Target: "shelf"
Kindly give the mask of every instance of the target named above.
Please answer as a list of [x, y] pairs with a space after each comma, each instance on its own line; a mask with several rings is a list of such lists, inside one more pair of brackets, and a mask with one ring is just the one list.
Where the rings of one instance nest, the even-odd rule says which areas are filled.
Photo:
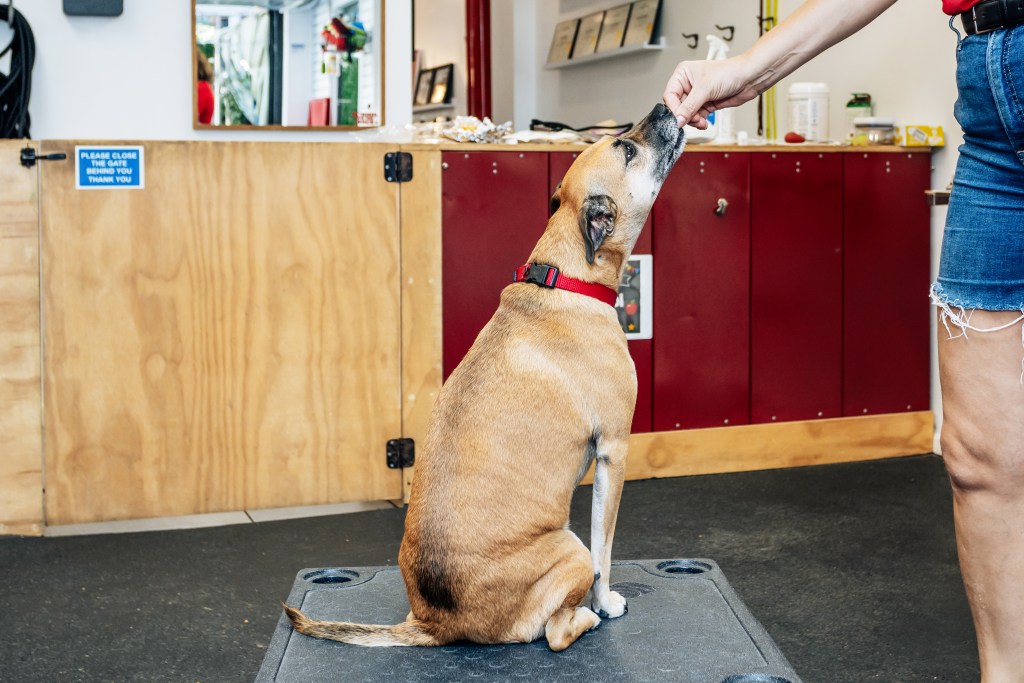
[[414, 114], [451, 109], [455, 107], [454, 103], [443, 103], [441, 104], [414, 105], [412, 110]]
[[633, 46], [623, 47], [603, 53], [598, 53], [551, 64], [546, 64], [544, 68], [548, 70], [562, 69], [581, 65], [612, 58], [654, 50], [664, 50], [666, 45], [664, 36], [654, 43], [647, 43]]

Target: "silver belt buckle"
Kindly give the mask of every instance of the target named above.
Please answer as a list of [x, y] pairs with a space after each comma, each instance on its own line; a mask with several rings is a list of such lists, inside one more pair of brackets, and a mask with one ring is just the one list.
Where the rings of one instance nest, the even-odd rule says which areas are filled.
[[988, 33], [996, 30], [1001, 27], [996, 26], [982, 30], [978, 25], [977, 8], [982, 3], [978, 3], [970, 9], [971, 15], [975, 30], [975, 34], [979, 35]]

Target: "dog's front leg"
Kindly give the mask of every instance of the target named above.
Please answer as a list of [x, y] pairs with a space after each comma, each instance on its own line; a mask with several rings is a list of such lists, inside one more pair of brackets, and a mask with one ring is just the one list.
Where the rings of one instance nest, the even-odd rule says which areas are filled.
[[628, 440], [623, 440], [598, 444], [593, 487], [591, 549], [594, 572], [594, 581], [592, 589], [592, 610], [604, 618], [616, 618], [627, 611], [626, 599], [609, 588], [612, 543], [623, 485], [626, 456], [628, 451]]

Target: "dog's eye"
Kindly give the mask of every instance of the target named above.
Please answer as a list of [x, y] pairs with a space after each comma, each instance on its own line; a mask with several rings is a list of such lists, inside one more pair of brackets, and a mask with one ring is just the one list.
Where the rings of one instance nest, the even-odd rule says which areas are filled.
[[628, 163], [635, 157], [636, 153], [636, 149], [634, 145], [629, 143], [624, 143], [625, 162]]

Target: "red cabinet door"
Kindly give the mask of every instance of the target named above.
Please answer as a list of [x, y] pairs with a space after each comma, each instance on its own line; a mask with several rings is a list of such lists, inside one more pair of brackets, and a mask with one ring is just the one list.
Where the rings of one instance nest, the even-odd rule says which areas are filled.
[[525, 263], [547, 223], [549, 190], [548, 183], [548, 154], [543, 152], [443, 152], [442, 157], [442, 260], [443, 373], [445, 380], [458, 364], [497, 308], [501, 290], [511, 282], [515, 268]]
[[[654, 240], [657, 252], [654, 262], [654, 325], [653, 353], [654, 375], [653, 424], [654, 431], [742, 424], [749, 422], [750, 354], [749, 322], [750, 228], [749, 153], [685, 152], [666, 181], [654, 209]], [[721, 198], [727, 203], [721, 215], [715, 215]]]
[[751, 421], [755, 423], [837, 417], [841, 415], [842, 385], [842, 274], [843, 167], [841, 153], [766, 152], [751, 155]]
[[930, 185], [930, 153], [844, 153], [844, 329], [843, 414], [847, 416], [929, 409], [929, 329], [931, 312], [927, 296], [930, 272], [930, 213], [924, 192]]

